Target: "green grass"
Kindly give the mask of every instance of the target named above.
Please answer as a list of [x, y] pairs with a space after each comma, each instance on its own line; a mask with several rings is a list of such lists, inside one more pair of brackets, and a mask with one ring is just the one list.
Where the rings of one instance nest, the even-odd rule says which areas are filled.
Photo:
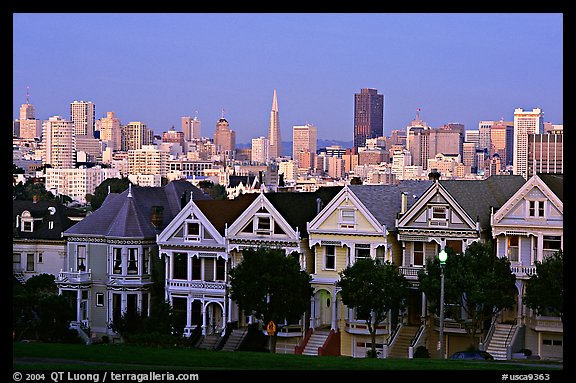
[[256, 352], [237, 352], [214, 351], [198, 349], [145, 347], [121, 344], [117, 345], [107, 344], [92, 345], [33, 343], [14, 342], [13, 347], [13, 368], [20, 370], [40, 370], [44, 369], [55, 370], [87, 370], [177, 370], [346, 370], [527, 370], [542, 369], [542, 362], [530, 366], [504, 361], [462, 361], [427, 359], [373, 359], [344, 357], [314, 357], [299, 355], [260, 353]]

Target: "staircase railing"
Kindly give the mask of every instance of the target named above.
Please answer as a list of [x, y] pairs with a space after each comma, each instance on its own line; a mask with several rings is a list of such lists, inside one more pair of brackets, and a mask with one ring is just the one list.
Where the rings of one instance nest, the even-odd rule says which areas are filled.
[[397, 325], [390, 335], [387, 341], [387, 342], [384, 343], [383, 348], [383, 353], [382, 357], [387, 359], [388, 355], [388, 349], [392, 348], [402, 327], [402, 323], [398, 323]]
[[409, 345], [408, 352], [408, 358], [412, 360], [414, 356], [414, 352], [417, 347], [422, 344], [422, 339], [424, 338], [425, 330], [426, 326], [423, 324], [421, 324], [415, 335], [412, 339]]
[[496, 316], [492, 319], [490, 327], [484, 339], [479, 345], [479, 350], [482, 351], [486, 351], [487, 347], [489, 344], [491, 340], [495, 330], [497, 318]]
[[506, 350], [506, 356], [507, 360], [511, 360], [511, 349], [512, 349], [511, 345], [517, 332], [517, 327], [516, 325], [517, 321], [515, 318], [512, 326], [511, 326], [509, 331], [508, 332], [505, 342]]
[[312, 328], [309, 328], [307, 331], [305, 336], [301, 343], [297, 346], [295, 346], [295, 354], [302, 354], [311, 336], [312, 336], [313, 330]]

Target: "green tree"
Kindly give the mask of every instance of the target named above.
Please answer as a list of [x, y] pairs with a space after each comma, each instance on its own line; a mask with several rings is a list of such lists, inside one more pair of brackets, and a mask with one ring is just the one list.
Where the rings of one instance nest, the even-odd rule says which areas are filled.
[[524, 298], [524, 303], [529, 307], [541, 315], [559, 315], [563, 321], [563, 276], [564, 272], [563, 265], [563, 252], [559, 251], [541, 261], [536, 261], [536, 273], [530, 276], [526, 283], [526, 288]]
[[[484, 324], [505, 308], [511, 308], [515, 302], [516, 287], [515, 286], [515, 275], [511, 272], [510, 263], [507, 258], [500, 258], [495, 255], [490, 241], [486, 242], [475, 242], [469, 246], [463, 254], [456, 254], [452, 248], [446, 248], [448, 256], [445, 266], [445, 313], [447, 317], [455, 320], [463, 325], [469, 337], [470, 346], [476, 348], [475, 336], [482, 331]], [[420, 289], [425, 292], [429, 305], [429, 310], [439, 315], [440, 283], [441, 267], [437, 257], [427, 259], [425, 270], [419, 272]], [[461, 314], [461, 308], [466, 314], [463, 318]]]
[[226, 189], [223, 185], [215, 184], [211, 181], [207, 180], [203, 180], [198, 183], [198, 187], [206, 194], [215, 199], [227, 199]]
[[[274, 248], [260, 247], [244, 249], [242, 262], [236, 267], [230, 271], [231, 297], [245, 313], [252, 314], [266, 324], [272, 321], [277, 324], [285, 321], [292, 323], [300, 319], [309, 306], [313, 291], [311, 284], [311, 276], [300, 268], [299, 262], [295, 256], [286, 256], [282, 249]], [[276, 336], [276, 331], [271, 340], [271, 352], [275, 352]]]
[[114, 193], [121, 193], [129, 187], [130, 181], [126, 178], [108, 178], [98, 185], [95, 190], [94, 194], [90, 197], [87, 196], [90, 201], [91, 206], [93, 211], [97, 210], [101, 206], [109, 192]]
[[28, 179], [23, 185], [21, 181], [16, 185], [13, 186], [13, 198], [17, 200], [21, 200], [32, 201], [34, 196], [41, 201], [51, 201], [57, 199], [52, 192], [47, 191], [44, 184], [35, 182], [31, 179]]
[[14, 283], [12, 304], [13, 308], [13, 329], [17, 339], [25, 338], [51, 342], [64, 342], [77, 339], [76, 331], [69, 329], [70, 321], [75, 318], [75, 306], [71, 305], [67, 298], [58, 294], [54, 275], [48, 274], [41, 274], [30, 278], [23, 285], [18, 282]]
[[372, 345], [370, 355], [372, 357], [376, 357], [376, 333], [377, 325], [385, 320], [389, 311], [396, 311], [402, 308], [407, 297], [409, 285], [405, 277], [398, 272], [398, 267], [390, 262], [381, 263], [371, 259], [360, 259], [340, 272], [340, 280], [336, 283], [341, 289], [342, 302], [350, 308], [354, 308], [358, 318], [364, 318], [371, 336]]

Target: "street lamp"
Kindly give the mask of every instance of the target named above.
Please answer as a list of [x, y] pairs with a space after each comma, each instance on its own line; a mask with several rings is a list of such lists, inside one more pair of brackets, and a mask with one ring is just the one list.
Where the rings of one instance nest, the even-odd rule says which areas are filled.
[[446, 250], [442, 249], [439, 254], [439, 258], [441, 270], [441, 280], [440, 303], [440, 321], [439, 338], [440, 354], [442, 359], [444, 359], [444, 299], [444, 272], [445, 264], [447, 259], [447, 255]]

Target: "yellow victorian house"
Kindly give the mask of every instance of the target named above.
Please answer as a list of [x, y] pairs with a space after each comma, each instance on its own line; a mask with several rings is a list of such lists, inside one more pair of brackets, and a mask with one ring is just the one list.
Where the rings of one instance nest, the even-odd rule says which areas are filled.
[[[402, 181], [397, 185], [353, 185], [345, 186], [321, 211], [308, 225], [309, 245], [313, 252], [314, 258], [312, 274], [312, 283], [315, 292], [311, 301], [309, 329], [297, 352], [310, 355], [340, 355], [363, 357], [371, 344], [371, 338], [365, 321], [342, 304], [339, 289], [336, 284], [340, 277], [338, 273], [359, 259], [364, 258], [380, 259], [400, 265], [402, 252], [397, 243], [396, 236], [392, 232], [397, 214], [402, 208], [402, 192], [417, 197], [431, 185], [431, 181]], [[388, 350], [387, 345], [397, 326], [396, 319], [391, 315], [377, 327], [377, 342], [376, 347], [382, 357], [386, 357]]]

